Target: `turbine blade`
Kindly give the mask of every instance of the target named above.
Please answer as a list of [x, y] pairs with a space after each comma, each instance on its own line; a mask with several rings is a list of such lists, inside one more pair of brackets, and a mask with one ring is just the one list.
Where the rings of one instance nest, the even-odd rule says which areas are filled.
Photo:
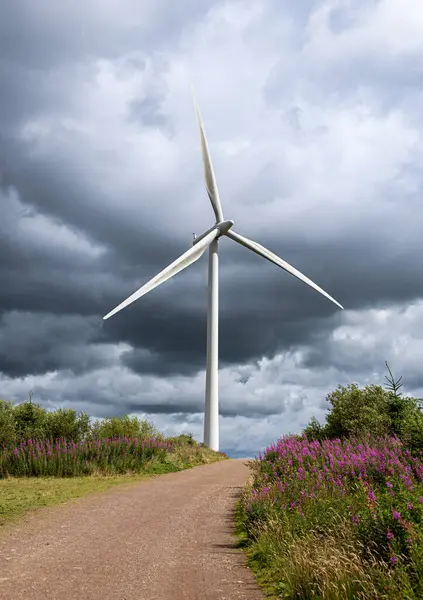
[[203, 254], [207, 248], [220, 232], [217, 228], [212, 231], [194, 246], [187, 251], [162, 271], [125, 300], [105, 316], [102, 318], [105, 320], [118, 312], [169, 279], [176, 274], [189, 266], [198, 260]]
[[264, 258], [275, 264], [294, 276], [305, 283], [330, 300], [343, 310], [343, 306], [311, 280], [288, 263], [261, 245], [235, 232], [232, 229], [225, 233], [230, 238]]
[[204, 175], [207, 193], [208, 193], [217, 222], [223, 221], [224, 219], [214, 172], [206, 136], [203, 122], [201, 116], [199, 107], [193, 88], [192, 90], [195, 108], [201, 140], [202, 157], [204, 170]]

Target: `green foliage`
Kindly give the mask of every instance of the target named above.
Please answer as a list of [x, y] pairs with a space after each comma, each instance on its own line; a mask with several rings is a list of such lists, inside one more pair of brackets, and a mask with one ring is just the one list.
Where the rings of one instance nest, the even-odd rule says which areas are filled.
[[92, 425], [91, 432], [91, 437], [94, 439], [101, 439], [117, 437], [128, 437], [133, 438], [138, 437], [142, 437], [146, 438], [151, 437], [157, 437], [159, 433], [153, 424], [145, 420], [142, 421], [135, 416], [123, 415], [125, 416], [112, 417], [97, 421]]
[[350, 384], [346, 386], [340, 386], [326, 397], [332, 406], [326, 420], [325, 432], [329, 438], [338, 438], [355, 437], [367, 432], [371, 432], [376, 435], [389, 435], [391, 428], [391, 420], [388, 413], [388, 408], [390, 396], [381, 386], [369, 385], [361, 389], [355, 384]]
[[387, 362], [385, 362], [390, 376], [384, 376], [387, 381], [386, 390], [377, 385], [370, 385], [360, 388], [355, 384], [340, 386], [326, 397], [331, 406], [326, 417], [326, 422], [323, 426], [313, 417], [303, 431], [309, 440], [342, 439], [370, 435], [397, 435], [413, 453], [423, 450], [423, 417], [420, 400], [408, 397], [404, 397], [400, 391], [402, 377], [395, 378]]
[[[153, 423], [127, 415], [102, 419], [91, 424], [89, 415], [83, 412], [78, 413], [72, 408], [62, 408], [52, 411], [47, 411], [38, 404], [32, 402], [32, 393], [29, 399], [23, 403], [14, 405], [9, 401], [0, 400], [0, 446], [12, 446], [28, 440], [50, 440], [65, 439], [69, 442], [80, 442], [91, 439], [120, 438], [163, 438]], [[193, 445], [197, 443], [192, 439]]]
[[167, 440], [171, 442], [173, 445], [177, 447], [186, 445], [189, 446], [193, 446], [197, 445], [197, 443], [193, 437], [193, 433], [190, 433], [186, 434], [182, 434], [178, 436], [172, 437], [167, 438]]
[[398, 435], [406, 446], [410, 449], [413, 454], [417, 454], [423, 450], [423, 416], [419, 408], [418, 400], [411, 398], [407, 398], [401, 421], [398, 428]]
[[308, 424], [304, 429], [304, 433], [309, 440], [318, 440], [320, 441], [325, 438], [325, 428], [318, 421], [315, 416], [312, 416]]
[[30, 439], [37, 440], [54, 440], [58, 438], [65, 438], [69, 441], [79, 442], [87, 437], [91, 429], [89, 416], [81, 411], [78, 415], [74, 409], [60, 409], [48, 412], [38, 404], [33, 403], [30, 399], [20, 404], [14, 405], [10, 402], [0, 400], [0, 445], [14, 445]]
[[0, 479], [8, 477], [74, 477], [95, 474], [136, 473], [140, 472], [157, 473], [170, 472], [224, 459], [228, 456], [198, 444], [191, 433], [169, 438], [164, 437], [151, 422], [126, 415], [98, 420], [91, 424], [89, 416], [83, 412], [78, 413], [70, 408], [62, 408], [48, 412], [38, 404], [33, 403], [31, 393], [29, 399], [21, 404], [14, 405], [10, 402], [0, 400]]
[[29, 400], [21, 404], [15, 405], [13, 412], [16, 436], [18, 440], [38, 439], [44, 439], [47, 433], [46, 429], [47, 421], [47, 411], [37, 404], [34, 404]]
[[398, 378], [400, 379], [395, 380], [395, 379], [387, 361], [385, 361], [385, 364], [388, 370], [389, 374], [389, 376], [385, 376], [386, 381], [387, 379], [387, 389], [393, 393], [395, 397], [399, 397], [403, 394], [398, 390], [402, 387], [401, 379], [402, 381], [402, 376]]
[[12, 403], [0, 399], [0, 447], [6, 445], [13, 444], [16, 438], [15, 422], [14, 417], [14, 409]]
[[64, 438], [69, 441], [79, 442], [87, 438], [90, 432], [90, 416], [83, 412], [77, 414], [75, 410], [68, 408], [66, 409], [59, 409], [55, 411], [47, 413], [46, 417], [45, 428], [46, 437], [53, 440], [60, 438]]

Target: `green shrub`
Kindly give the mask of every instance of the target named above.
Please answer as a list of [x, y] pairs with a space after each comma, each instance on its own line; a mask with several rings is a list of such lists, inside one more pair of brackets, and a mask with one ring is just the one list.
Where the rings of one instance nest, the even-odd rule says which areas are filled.
[[0, 399], [0, 447], [4, 445], [10, 445], [14, 443], [16, 439], [16, 432], [14, 414], [14, 408], [12, 403]]
[[171, 437], [167, 438], [167, 440], [173, 444], [175, 446], [184, 446], [186, 445], [191, 446], [195, 446], [198, 444], [197, 443], [193, 437], [193, 433], [190, 433], [186, 434], [180, 434], [179, 436]]
[[47, 411], [37, 404], [33, 404], [30, 400], [14, 406], [13, 413], [15, 424], [16, 440], [41, 439], [45, 439], [47, 434]]
[[315, 416], [312, 416], [308, 424], [304, 429], [304, 433], [309, 440], [316, 440], [320, 441], [325, 438], [326, 434], [324, 426], [319, 423]]
[[107, 418], [94, 422], [91, 428], [91, 437], [94, 439], [101, 439], [117, 437], [128, 437], [133, 438], [138, 437], [142, 437], [146, 438], [151, 437], [157, 437], [159, 433], [153, 424], [147, 421], [142, 421], [135, 416], [124, 415], [124, 416], [113, 417]]
[[398, 428], [399, 429], [398, 434], [406, 446], [411, 450], [413, 454], [417, 454], [423, 450], [423, 416], [419, 408], [418, 401], [412, 398], [406, 398], [406, 408], [404, 411], [403, 416]]
[[388, 411], [391, 395], [380, 386], [374, 385], [369, 385], [361, 389], [355, 384], [350, 384], [346, 386], [340, 386], [326, 397], [332, 406], [327, 416], [325, 430], [326, 435], [331, 438], [343, 438], [360, 435], [365, 432], [371, 432], [375, 435], [389, 435], [391, 431], [391, 421]]
[[76, 411], [70, 408], [64, 409], [60, 409], [47, 413], [45, 423], [45, 437], [52, 440], [60, 438], [64, 438], [69, 441], [79, 442], [87, 438], [91, 430], [89, 415], [83, 412], [77, 414]]
[[370, 385], [360, 388], [355, 384], [340, 386], [325, 398], [331, 404], [323, 426], [313, 416], [303, 431], [309, 440], [340, 439], [364, 436], [370, 434], [376, 436], [397, 435], [414, 454], [423, 450], [423, 416], [419, 399], [408, 397], [403, 397], [399, 390], [402, 385], [401, 378], [395, 379], [387, 363], [389, 373], [387, 391], [377, 385]]

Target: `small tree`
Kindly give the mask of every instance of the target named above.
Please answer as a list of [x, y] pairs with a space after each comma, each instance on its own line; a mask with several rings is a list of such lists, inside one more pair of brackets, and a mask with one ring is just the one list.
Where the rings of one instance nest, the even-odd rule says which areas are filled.
[[32, 403], [32, 399], [30, 399], [21, 404], [15, 405], [13, 412], [15, 424], [16, 437], [21, 440], [26, 440], [31, 438], [36, 439], [44, 439], [46, 436], [46, 430], [47, 412], [40, 405]]
[[46, 417], [45, 430], [46, 437], [53, 440], [60, 438], [64, 438], [70, 441], [79, 442], [86, 438], [91, 429], [89, 415], [83, 412], [77, 414], [75, 410], [68, 408], [64, 409], [60, 408], [60, 409], [47, 413]]
[[391, 393], [397, 398], [401, 396], [402, 394], [399, 390], [402, 386], [401, 379], [402, 381], [402, 376], [397, 380], [396, 381], [389, 366], [387, 361], [385, 361], [385, 364], [388, 370], [389, 374], [389, 376], [385, 376], [386, 381], [387, 379], [387, 384], [386, 386]]
[[388, 413], [391, 420], [391, 433], [399, 435], [402, 429], [402, 423], [404, 419], [407, 408], [407, 402], [402, 396], [402, 392], [399, 391], [403, 384], [401, 382], [402, 376], [395, 380], [395, 379], [387, 361], [384, 362], [388, 370], [389, 376], [384, 375], [387, 382], [384, 387], [387, 387], [389, 396], [387, 410], [388, 408]]

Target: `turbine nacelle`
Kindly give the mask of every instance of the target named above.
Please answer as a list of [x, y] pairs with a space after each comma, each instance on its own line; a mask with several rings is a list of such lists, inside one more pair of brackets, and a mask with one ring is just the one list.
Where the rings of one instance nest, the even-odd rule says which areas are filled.
[[193, 241], [193, 245], [194, 245], [201, 241], [205, 237], [209, 234], [216, 229], [218, 230], [217, 237], [218, 238], [227, 233], [234, 225], [234, 221], [230, 220], [222, 221], [217, 223], [207, 230], [202, 234], [194, 237]]

